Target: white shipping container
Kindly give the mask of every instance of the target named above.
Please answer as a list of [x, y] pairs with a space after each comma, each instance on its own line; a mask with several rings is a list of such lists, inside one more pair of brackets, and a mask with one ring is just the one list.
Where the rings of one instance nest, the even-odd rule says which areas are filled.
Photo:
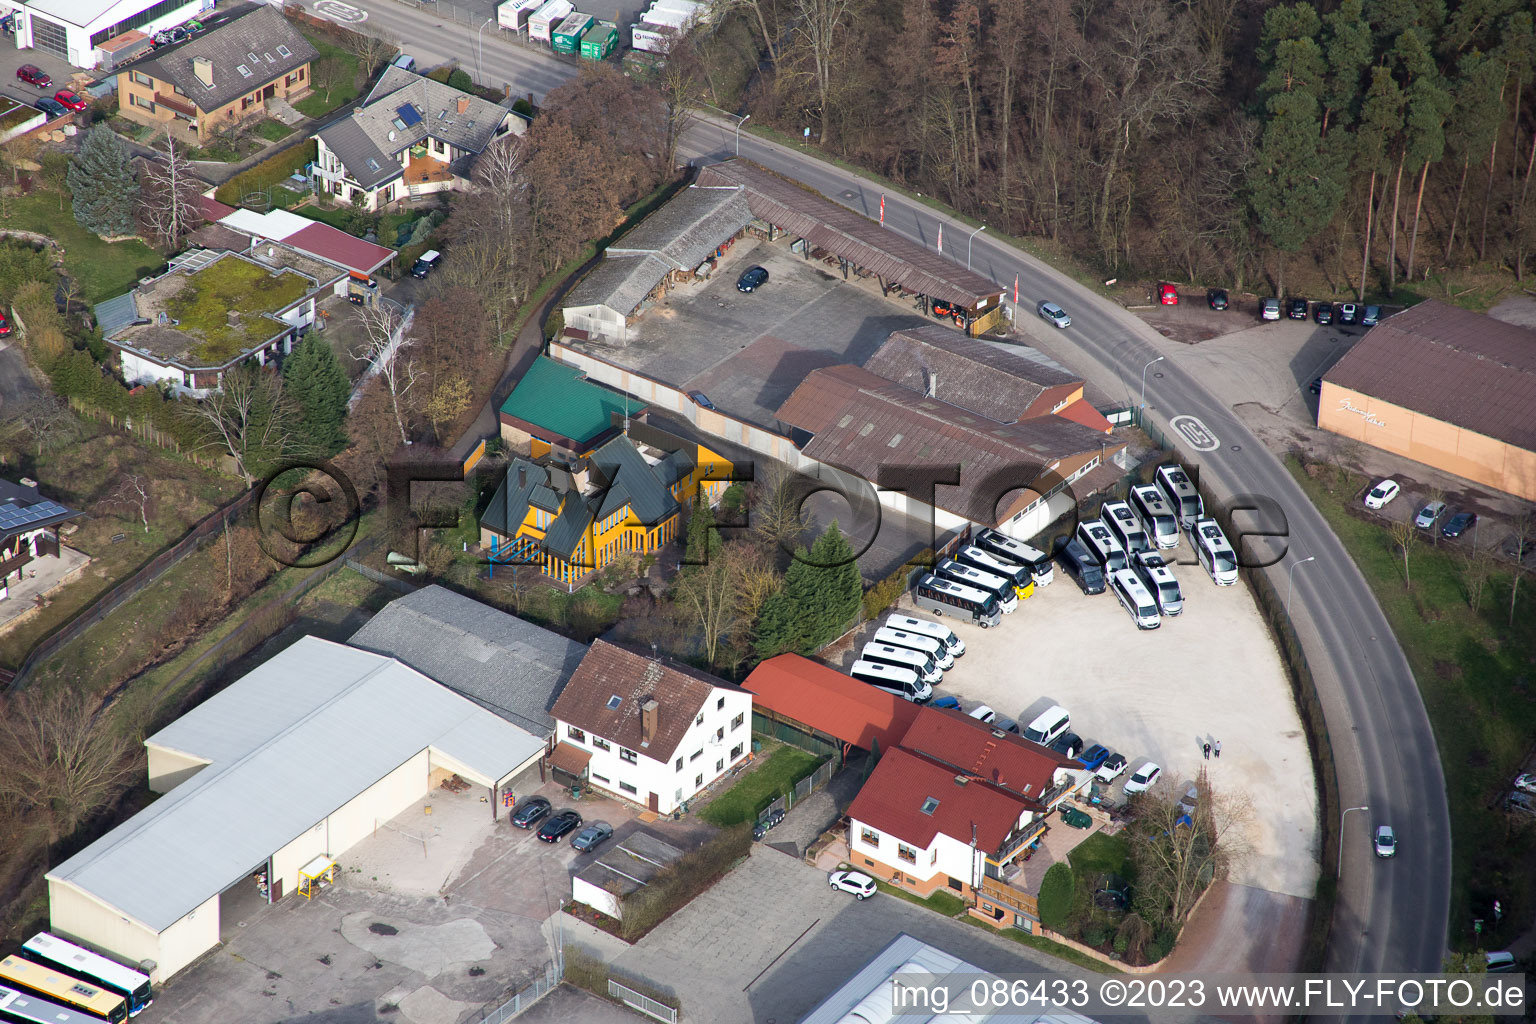
[[653, 0], [651, 10], [673, 10], [688, 13], [695, 13], [702, 17], [707, 10], [708, 5], [697, 0]]
[[550, 42], [553, 27], [559, 24], [575, 9], [570, 0], [550, 0], [528, 18], [529, 39]]
[[658, 31], [656, 26], [647, 28], [637, 25], [632, 28], [632, 49], [664, 55], [668, 52], [673, 41], [676, 37], [676, 33], [672, 30]]
[[698, 19], [698, 15], [694, 13], [665, 10], [658, 10], [653, 8], [642, 15], [641, 24], [654, 31], [660, 28], [670, 28], [680, 32], [686, 32]]
[[498, 8], [498, 27], [520, 32], [527, 24], [529, 17], [541, 8], [544, 0], [505, 0]]

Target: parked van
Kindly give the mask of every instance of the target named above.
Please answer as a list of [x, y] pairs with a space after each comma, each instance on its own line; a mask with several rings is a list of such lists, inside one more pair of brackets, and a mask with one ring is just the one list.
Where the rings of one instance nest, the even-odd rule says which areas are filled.
[[1140, 629], [1157, 629], [1161, 624], [1157, 604], [1152, 595], [1135, 572], [1129, 569], [1115, 571], [1110, 578], [1110, 587]]
[[1099, 562], [1106, 572], [1112, 573], [1129, 567], [1129, 561], [1125, 551], [1102, 520], [1095, 519], [1083, 522], [1078, 527], [1077, 538], [1082, 544]]
[[907, 632], [931, 637], [941, 642], [953, 657], [963, 656], [966, 650], [964, 642], [949, 628], [939, 623], [917, 617], [893, 614], [887, 618], [885, 626]]
[[976, 545], [1008, 561], [1028, 567], [1037, 586], [1045, 586], [1052, 582], [1054, 573], [1050, 558], [1045, 552], [1008, 536], [997, 530], [985, 529], [976, 536]]
[[426, 278], [438, 265], [442, 254], [436, 250], [427, 250], [416, 260], [411, 269], [411, 275], [416, 278]]
[[874, 642], [910, 649], [924, 654], [930, 657], [939, 669], [946, 671], [954, 666], [954, 659], [943, 643], [933, 637], [884, 626], [877, 630], [873, 638]]
[[1203, 502], [1193, 482], [1183, 467], [1176, 465], [1165, 465], [1158, 468], [1154, 481], [1173, 510], [1180, 527], [1190, 530], [1203, 514]]
[[916, 673], [924, 683], [935, 684], [942, 680], [942, 673], [932, 656], [924, 652], [880, 642], [872, 641], [865, 644], [860, 656], [861, 660], [871, 661], [908, 669]]
[[1237, 564], [1235, 552], [1214, 519], [1205, 518], [1197, 521], [1191, 534], [1198, 560], [1217, 585], [1226, 586], [1237, 582]]
[[1148, 484], [1132, 487], [1130, 493], [1131, 505], [1140, 516], [1144, 526], [1158, 548], [1165, 549], [1177, 547], [1180, 541], [1179, 522], [1173, 508], [1156, 486]]
[[1005, 614], [1010, 614], [1018, 607], [1018, 597], [1010, 579], [967, 566], [953, 559], [942, 559], [937, 566], [938, 575], [993, 595], [997, 599], [1000, 610]]
[[1152, 552], [1140, 554], [1134, 561], [1134, 568], [1155, 599], [1162, 614], [1176, 617], [1182, 610], [1182, 596], [1179, 584], [1162, 556]]
[[1010, 581], [1018, 598], [1022, 599], [1033, 595], [1034, 583], [1032, 574], [1028, 568], [1022, 565], [1007, 561], [975, 545], [964, 545], [955, 552], [955, 559], [961, 563], [984, 572], [1003, 577]]
[[416, 63], [413, 57], [403, 53], [392, 61], [393, 66], [412, 73], [416, 67]]
[[1128, 503], [1122, 501], [1105, 503], [1101, 510], [1101, 519], [1108, 525], [1123, 549], [1132, 558], [1144, 551], [1152, 550], [1154, 546], [1149, 534], [1140, 519]]
[[932, 687], [918, 678], [912, 670], [878, 662], [859, 660], [849, 670], [850, 676], [914, 703], [925, 703], [932, 698]]
[[1022, 738], [1047, 747], [1069, 729], [1071, 723], [1069, 714], [1066, 709], [1060, 706], [1053, 706], [1042, 713], [1023, 730]]
[[1085, 594], [1092, 595], [1103, 593], [1105, 589], [1105, 579], [1102, 567], [1099, 562], [1080, 541], [1074, 538], [1062, 548], [1060, 555], [1063, 564], [1078, 583]]

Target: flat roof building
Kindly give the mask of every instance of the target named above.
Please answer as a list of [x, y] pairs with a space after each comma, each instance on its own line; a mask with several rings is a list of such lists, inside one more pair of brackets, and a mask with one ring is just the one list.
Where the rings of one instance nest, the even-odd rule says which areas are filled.
[[335, 860], [431, 790], [439, 775], [455, 774], [489, 791], [489, 812], [495, 815], [502, 785], [541, 757], [546, 742], [393, 659], [306, 636], [146, 740], [149, 788], [163, 796], [48, 873], [50, 930], [133, 963], [153, 963], [148, 972], [157, 982], [175, 974], [220, 942], [220, 895], [256, 873], [265, 873], [272, 902], [297, 891], [306, 868]]
[[34, 48], [67, 61], [74, 66], [88, 69], [97, 67], [103, 56], [99, 47], [122, 35], [137, 29], [148, 35], [185, 22], [205, 10], [211, 11], [214, 5], [208, 0], [188, 0], [179, 4], [174, 0], [0, 0], [0, 17], [10, 17], [15, 47], [22, 50]]

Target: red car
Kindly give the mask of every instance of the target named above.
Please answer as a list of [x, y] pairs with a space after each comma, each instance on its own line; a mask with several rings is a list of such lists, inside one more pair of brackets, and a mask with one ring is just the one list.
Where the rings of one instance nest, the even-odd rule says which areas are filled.
[[54, 99], [70, 111], [82, 111], [88, 106], [87, 102], [77, 94], [69, 90], [59, 90], [54, 94]]
[[42, 89], [49, 88], [52, 84], [51, 77], [35, 65], [25, 64], [18, 68], [16, 74], [18, 79]]
[[1179, 305], [1179, 299], [1177, 288], [1173, 284], [1164, 283], [1159, 285], [1159, 300], [1162, 305]]
[[0, 310], [0, 337], [6, 336], [10, 334], [12, 330], [11, 326], [5, 313]]

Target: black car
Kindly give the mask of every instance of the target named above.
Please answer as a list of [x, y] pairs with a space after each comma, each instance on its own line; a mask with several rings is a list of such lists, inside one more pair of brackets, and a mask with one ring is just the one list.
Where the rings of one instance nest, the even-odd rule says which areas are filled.
[[1208, 290], [1207, 297], [1208, 305], [1212, 310], [1221, 311], [1228, 309], [1229, 303], [1228, 294], [1225, 289], [1213, 288]]
[[45, 112], [50, 120], [56, 118], [64, 116], [70, 112], [55, 99], [45, 97], [33, 101], [33, 105]]
[[1341, 303], [1337, 308], [1337, 320], [1340, 325], [1353, 325], [1358, 323], [1360, 318], [1360, 306], [1352, 302]]
[[1363, 310], [1360, 322], [1362, 326], [1374, 326], [1379, 322], [1381, 309], [1379, 305], [1366, 305]]
[[537, 830], [537, 838], [543, 842], [554, 843], [581, 825], [582, 819], [578, 813], [570, 809], [564, 809], [553, 815]]
[[1471, 512], [1460, 512], [1450, 518], [1443, 526], [1441, 530], [1442, 536], [1448, 539], [1455, 539], [1476, 525], [1478, 518], [1476, 514]]
[[572, 839], [571, 846], [581, 852], [589, 852], [608, 840], [613, 834], [613, 827], [606, 822], [596, 821], [585, 826]]
[[1312, 380], [1309, 386], [1311, 393], [1315, 395], [1320, 395], [1323, 383], [1323, 379], [1320, 377]]
[[1320, 302], [1314, 308], [1313, 314], [1316, 323], [1320, 325], [1331, 325], [1334, 319], [1334, 308], [1332, 304], [1328, 302]]
[[1304, 298], [1293, 298], [1287, 301], [1287, 317], [1294, 320], [1306, 320], [1308, 313], [1308, 301]]
[[1084, 748], [1083, 739], [1077, 734], [1069, 732], [1064, 734], [1051, 744], [1050, 749], [1069, 759], [1074, 759]]
[[525, 829], [530, 829], [550, 812], [552, 808], [550, 803], [546, 798], [534, 796], [529, 798], [514, 810], [510, 820], [514, 826]]
[[753, 266], [746, 270], [739, 278], [736, 286], [739, 291], [746, 293], [752, 292], [766, 283], [770, 277], [767, 270], [761, 266]]

